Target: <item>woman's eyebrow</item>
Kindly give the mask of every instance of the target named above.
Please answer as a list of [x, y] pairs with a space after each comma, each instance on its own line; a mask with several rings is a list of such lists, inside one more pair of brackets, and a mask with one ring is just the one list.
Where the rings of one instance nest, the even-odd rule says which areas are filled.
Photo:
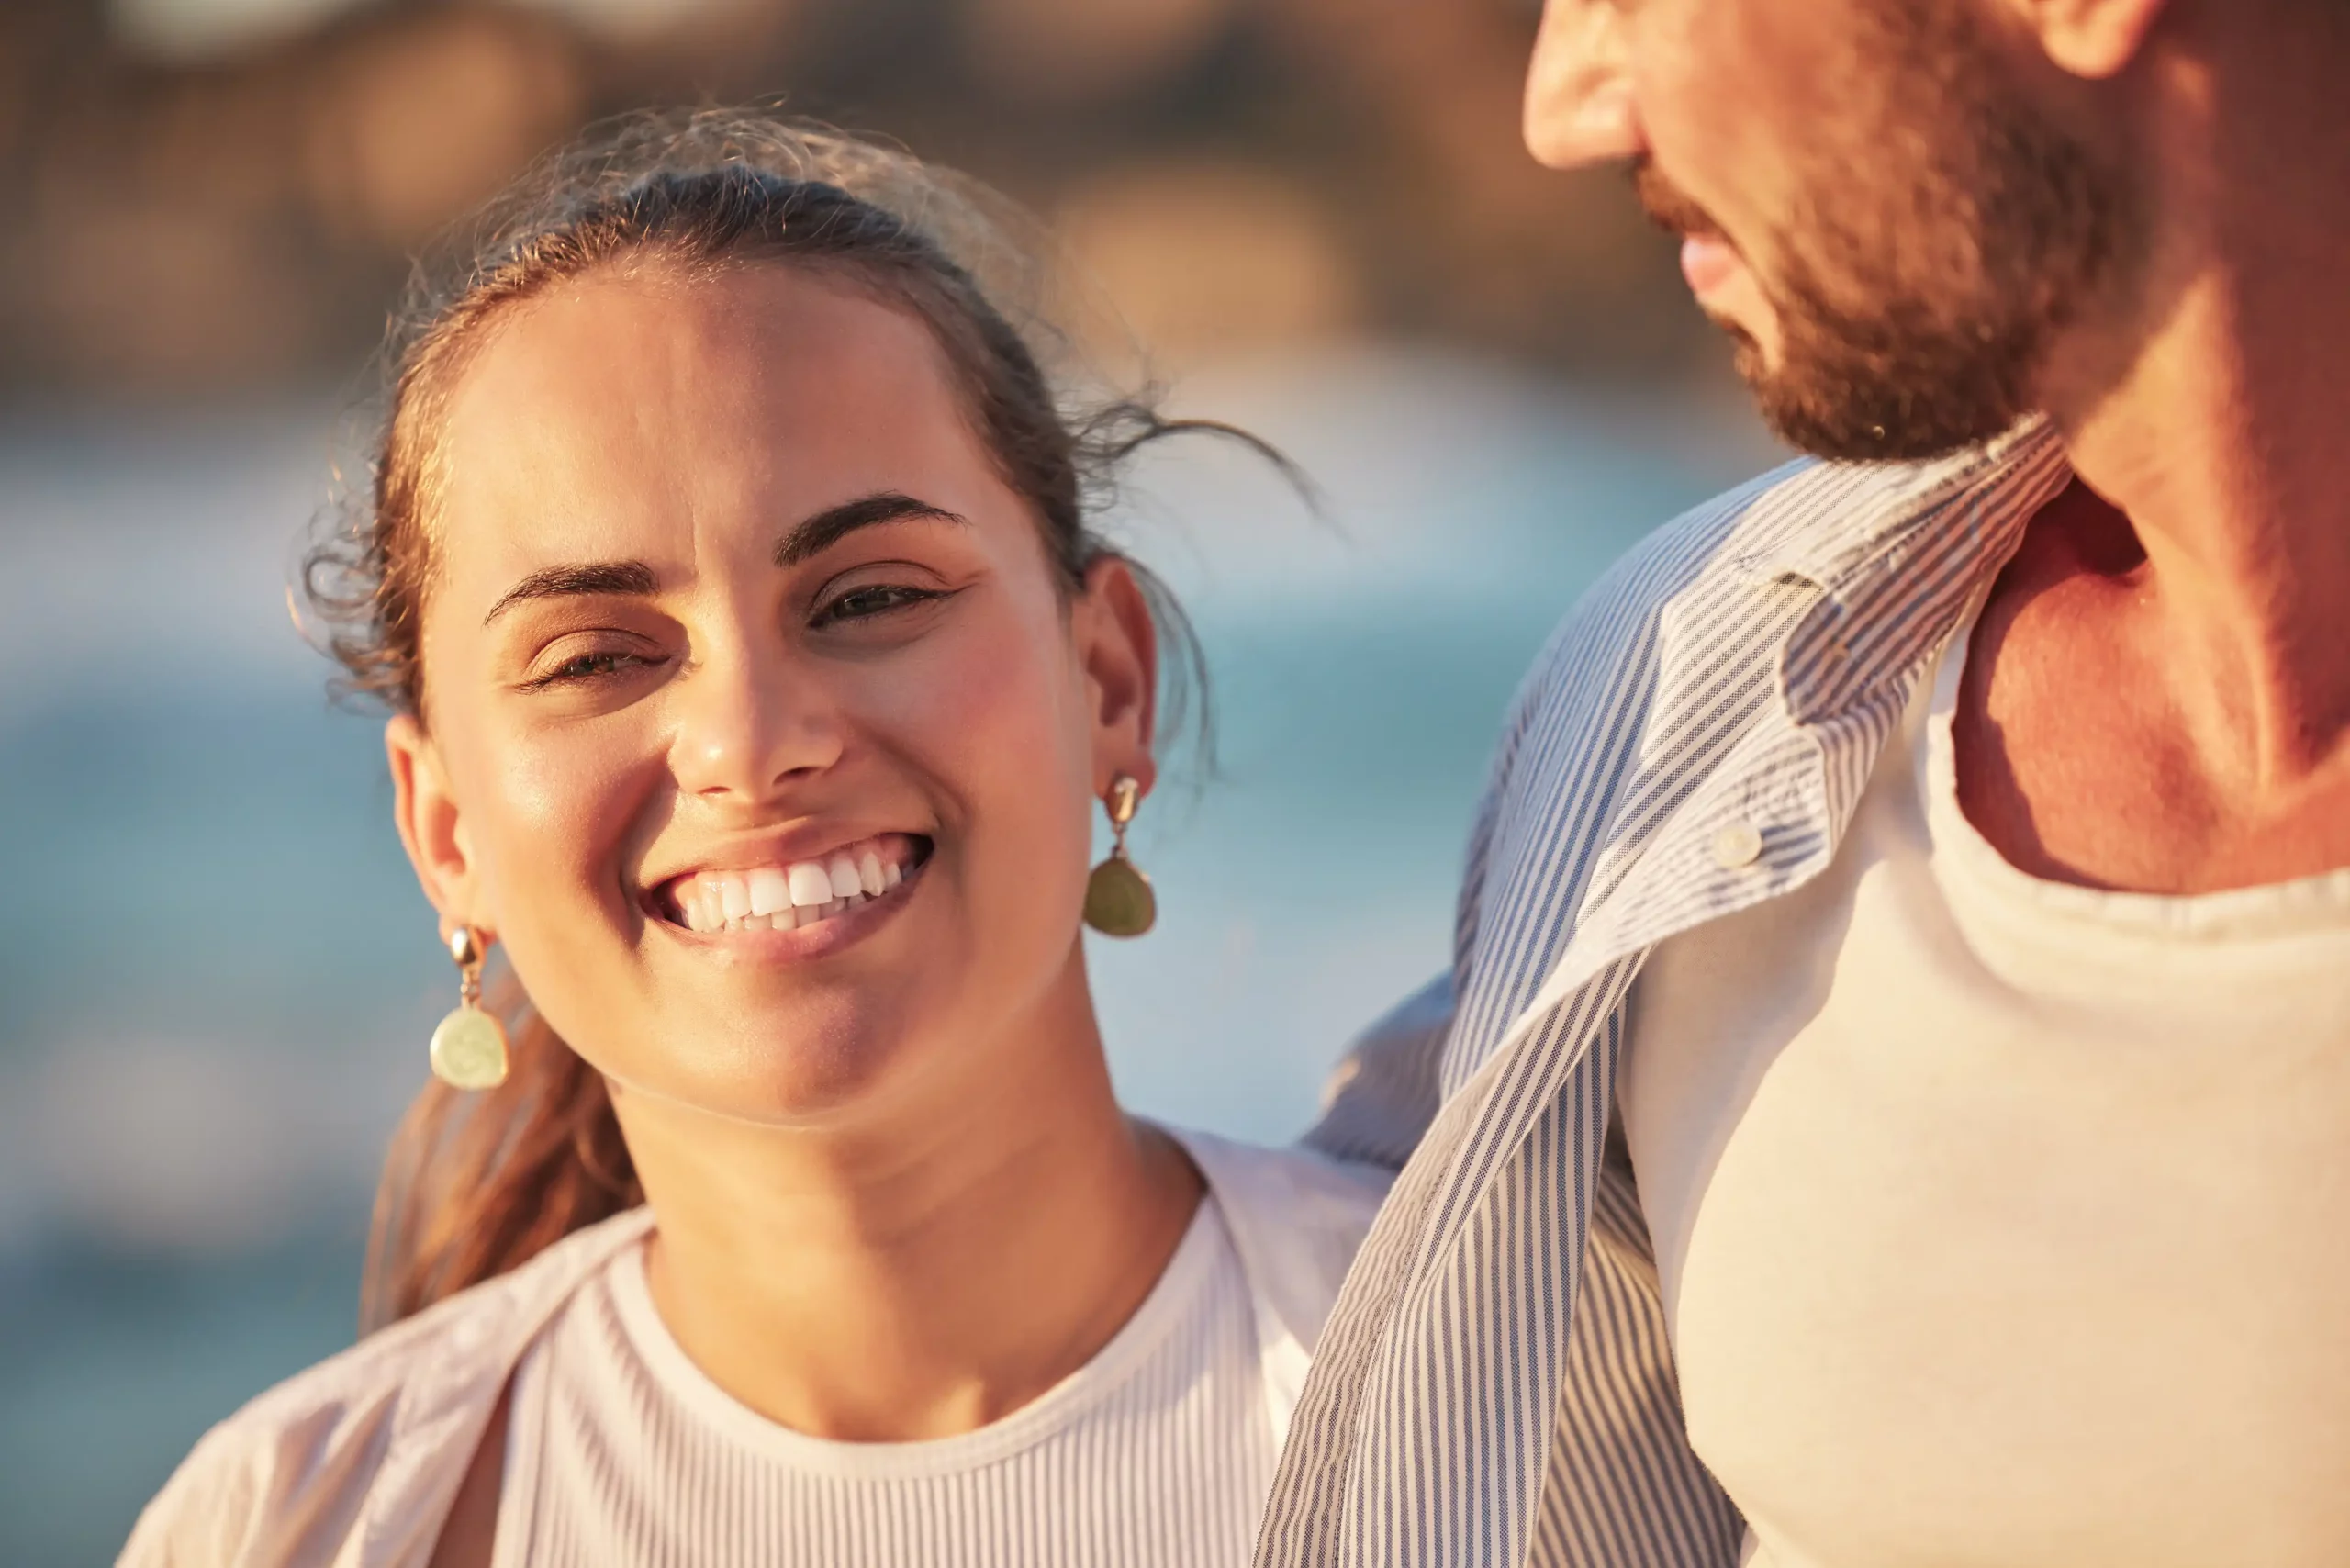
[[[778, 540], [772, 554], [777, 566], [789, 566], [813, 556], [856, 530], [911, 519], [928, 519], [968, 526], [964, 516], [899, 492], [879, 492], [824, 509], [796, 524]], [[531, 599], [571, 596], [650, 597], [658, 591], [658, 577], [653, 567], [640, 560], [563, 565], [528, 574], [497, 600], [484, 619], [486, 626], [516, 604]]]
[[929, 519], [968, 526], [968, 520], [961, 515], [899, 492], [885, 490], [824, 509], [796, 524], [778, 541], [772, 556], [778, 566], [790, 566], [819, 554], [845, 536], [862, 528], [910, 519]]
[[484, 619], [487, 626], [511, 607], [524, 600], [554, 597], [594, 595], [647, 597], [658, 591], [658, 577], [651, 566], [636, 560], [557, 566], [529, 574], [496, 601]]

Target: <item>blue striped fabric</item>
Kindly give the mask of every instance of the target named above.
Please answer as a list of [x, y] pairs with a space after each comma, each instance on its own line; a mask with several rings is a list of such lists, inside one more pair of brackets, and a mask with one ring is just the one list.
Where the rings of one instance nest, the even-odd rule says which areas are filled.
[[1668, 935], [1797, 888], [1830, 863], [1875, 759], [1930, 655], [2070, 472], [2053, 432], [2035, 420], [1984, 447], [1927, 465], [1794, 465], [1700, 509], [1652, 537], [1585, 596], [1544, 651], [1515, 705], [1470, 845], [1452, 973], [1400, 1007], [1348, 1056], [1312, 1142], [1328, 1152], [1402, 1168], [1324, 1332], [1259, 1540], [1258, 1568], [1372, 1564], [1400, 1568], [1729, 1568], [1739, 1558], [1744, 1524], [1692, 1452], [1683, 1428], [1653, 1260], [1626, 1160], [1608, 1137], [1626, 1000], [1648, 950]]

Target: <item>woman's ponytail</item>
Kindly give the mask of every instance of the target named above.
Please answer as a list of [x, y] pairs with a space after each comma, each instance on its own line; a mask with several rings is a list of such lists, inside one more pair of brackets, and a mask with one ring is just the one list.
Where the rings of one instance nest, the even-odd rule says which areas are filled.
[[[510, 1073], [502, 1084], [489, 1091], [463, 1092], [431, 1080], [407, 1111], [392, 1141], [376, 1197], [362, 1296], [363, 1333], [399, 1320], [453, 1293], [512, 1269], [568, 1234], [643, 1201], [602, 1076], [573, 1051], [539, 1015], [524, 1007], [512, 1032]], [[503, 1000], [509, 1006], [520, 998], [510, 984]]]

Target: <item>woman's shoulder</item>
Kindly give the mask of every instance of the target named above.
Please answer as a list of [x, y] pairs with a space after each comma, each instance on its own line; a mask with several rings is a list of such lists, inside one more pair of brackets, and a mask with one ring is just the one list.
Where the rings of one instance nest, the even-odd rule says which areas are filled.
[[[124, 1568], [326, 1562], [420, 1563], [508, 1378], [524, 1349], [601, 1262], [648, 1227], [649, 1215], [633, 1209], [566, 1238], [516, 1270], [461, 1292], [321, 1361], [257, 1396], [205, 1435], [141, 1516], [119, 1561]], [[378, 1511], [396, 1533], [353, 1555], [340, 1554]], [[410, 1495], [399, 1509], [371, 1509], [388, 1487]], [[420, 1530], [420, 1549], [404, 1536]]]
[[1393, 1176], [1383, 1169], [1344, 1162], [1303, 1148], [1265, 1148], [1182, 1130], [1175, 1134], [1205, 1178], [1248, 1284], [1275, 1431], [1285, 1432], [1303, 1392], [1314, 1348]]
[[1256, 1146], [1186, 1130], [1174, 1133], [1200, 1169], [1215, 1199], [1261, 1305], [1271, 1308], [1305, 1346], [1313, 1343], [1393, 1178], [1381, 1168], [1338, 1160], [1304, 1148]]
[[1344, 1243], [1350, 1257], [1392, 1184], [1393, 1173], [1379, 1167], [1337, 1159], [1302, 1146], [1271, 1147], [1246, 1143], [1188, 1130], [1173, 1130], [1226, 1209], [1241, 1206], [1264, 1226], [1290, 1233], [1325, 1234]]

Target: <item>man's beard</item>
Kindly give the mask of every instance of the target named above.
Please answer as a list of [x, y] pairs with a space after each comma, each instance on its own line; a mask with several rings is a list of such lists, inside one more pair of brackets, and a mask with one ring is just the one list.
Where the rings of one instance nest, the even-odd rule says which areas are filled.
[[[1878, 21], [1856, 57], [1877, 79], [1860, 84], [1855, 110], [1836, 115], [1796, 167], [1798, 215], [1771, 237], [1764, 261], [1776, 275], [1755, 274], [1775, 310], [1780, 342], [1774, 366], [1750, 335], [1737, 329], [1739, 366], [1774, 431], [1796, 448], [1835, 459], [1915, 459], [1941, 454], [1995, 436], [2031, 410], [2052, 341], [2116, 267], [2133, 228], [2130, 186], [2004, 81], [1999, 62], [1973, 17], [1944, 0], [1878, 0]], [[1640, 199], [1661, 224], [1684, 233], [1714, 231], [1712, 220], [1649, 163], [1635, 174]], [[1897, 163], [1885, 149], [1908, 149]]]

